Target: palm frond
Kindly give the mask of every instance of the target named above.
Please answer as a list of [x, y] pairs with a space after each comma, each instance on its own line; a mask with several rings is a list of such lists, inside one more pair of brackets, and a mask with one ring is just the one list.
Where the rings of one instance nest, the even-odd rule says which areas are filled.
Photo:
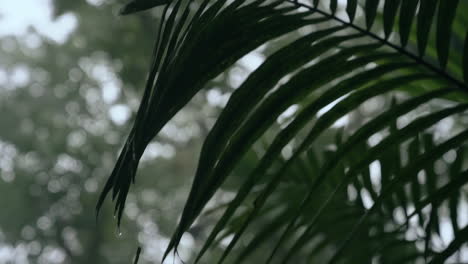
[[[345, 129], [335, 141], [336, 149], [315, 166], [314, 177], [301, 177], [306, 181], [298, 199], [291, 203], [268, 228], [285, 228], [267, 262], [293, 238], [289, 250], [284, 255], [283, 264], [319, 233], [326, 237], [314, 250], [331, 244], [336, 248], [329, 262], [351, 262], [368, 249], [382, 258], [383, 263], [390, 263], [391, 256], [384, 251], [402, 245], [409, 250], [402, 256], [407, 263], [423, 256], [436, 263], [441, 263], [460, 247], [466, 239], [466, 228], [460, 227], [457, 221], [457, 209], [460, 202], [459, 191], [466, 182], [463, 177], [463, 145], [468, 136], [468, 130], [462, 127], [445, 137], [445, 141], [432, 142], [433, 127], [445, 119], [460, 116], [467, 110], [468, 88], [468, 41], [457, 25], [466, 25], [457, 17], [457, 11], [468, 6], [458, 1], [418, 0], [372, 0], [362, 1], [348, 0], [345, 8], [335, 1], [313, 1], [313, 5], [292, 0], [214, 1], [205, 0], [192, 11], [192, 1], [177, 0], [164, 6], [146, 88], [132, 130], [98, 202], [98, 211], [109, 191], [116, 200], [115, 210], [120, 223], [127, 193], [135, 176], [139, 160], [146, 146], [169, 120], [210, 80], [226, 70], [242, 57], [263, 44], [279, 39], [288, 43], [270, 54], [234, 92], [204, 142], [191, 190], [180, 221], [164, 256], [177, 247], [183, 234], [189, 229], [208, 203], [252, 147], [270, 131], [277, 134], [266, 147], [256, 166], [243, 180], [232, 200], [206, 240], [196, 260], [197, 263], [222, 233], [232, 234], [233, 238], [221, 256], [220, 263], [228, 256], [247, 228], [263, 218], [266, 205], [279, 194], [292, 170], [310, 151], [340, 118], [351, 115], [372, 98], [406, 95], [405, 100], [382, 109], [366, 122], [360, 122], [355, 130]], [[434, 208], [427, 214], [421, 210], [429, 204], [436, 208], [445, 199], [449, 200], [449, 214], [456, 236], [450, 245], [439, 253], [431, 250], [431, 237], [439, 217]], [[425, 252], [414, 246], [416, 242], [406, 240], [401, 227], [393, 233], [384, 230], [385, 222], [396, 208], [403, 208], [407, 222], [418, 215], [419, 226], [426, 226]], [[435, 181], [438, 176], [426, 165], [437, 161], [451, 149], [457, 149], [458, 159], [452, 164], [448, 184], [442, 185]], [[348, 228], [338, 235], [322, 221], [335, 205], [353, 209], [354, 215], [347, 223], [339, 222]], [[374, 203], [370, 208], [365, 208], [363, 198], [349, 206], [337, 203], [337, 196], [347, 199], [346, 190], [351, 186], [368, 191]], [[357, 236], [373, 239], [389, 239], [389, 244], [378, 248], [367, 245], [357, 246], [360, 252], [346, 249]], [[381, 163], [381, 191], [375, 191], [369, 170], [373, 162]], [[289, 122], [278, 129], [277, 118], [293, 104], [299, 109]], [[269, 235], [266, 228], [255, 237], [238, 260], [251, 253], [255, 244], [266, 240]], [[362, 230], [362, 226], [373, 221], [379, 231], [371, 236]], [[249, 197], [254, 205], [238, 218], [236, 213]], [[281, 154], [284, 148], [292, 146], [292, 154], [284, 160]], [[368, 145], [369, 138], [378, 135], [384, 138], [374, 145]], [[299, 28], [306, 28], [311, 32], [292, 39]], [[423, 187], [417, 177], [424, 170], [427, 183]], [[358, 7], [363, 9], [364, 23], [356, 16]], [[338, 17], [340, 8], [344, 8], [349, 19]], [[408, 162], [402, 162], [400, 152], [406, 153]], [[403, 118], [410, 120], [405, 126], [397, 123]], [[422, 114], [421, 107], [435, 105]], [[297, 235], [300, 226], [306, 229], [301, 235]], [[340, 257], [348, 253], [347, 261]], [[319, 112], [331, 105], [324, 113]]]

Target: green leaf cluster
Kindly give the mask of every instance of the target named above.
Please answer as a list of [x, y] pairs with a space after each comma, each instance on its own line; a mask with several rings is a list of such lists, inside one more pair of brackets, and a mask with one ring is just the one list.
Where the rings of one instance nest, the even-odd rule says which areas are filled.
[[[456, 0], [386, 0], [346, 1], [346, 6], [339, 5], [337, 1], [315, 1], [311, 4], [292, 0], [214, 1], [204, 0], [200, 2], [176, 0], [164, 6], [145, 91], [132, 129], [98, 203], [98, 210], [109, 192], [116, 201], [115, 211], [120, 221], [128, 191], [135, 176], [139, 160], [146, 146], [170, 119], [209, 81], [225, 71], [249, 52], [278, 39], [285, 40], [286, 44], [269, 54], [265, 60], [233, 93], [204, 142], [190, 193], [179, 223], [168, 246], [165, 256], [177, 247], [183, 235], [201, 214], [208, 203], [250, 151], [270, 133], [274, 134], [251, 171], [242, 176], [241, 183], [235, 190], [235, 198], [228, 204], [200, 250], [196, 262], [222, 237], [233, 236], [218, 262], [226, 260], [249, 226], [259, 227], [235, 263], [241, 263], [263, 243], [276, 238], [271, 254], [262, 257], [267, 262], [289, 263], [305, 249], [311, 262], [320, 253], [330, 263], [371, 263], [375, 260], [385, 263], [412, 263], [421, 258], [430, 263], [443, 263], [466, 242], [468, 227], [458, 226], [460, 196], [467, 174], [464, 165], [464, 144], [468, 138], [468, 130], [462, 125], [436, 140], [437, 126], [446, 119], [461, 119], [467, 109], [468, 49], [466, 37], [467, 3]], [[364, 122], [337, 132], [332, 126], [342, 118], [351, 116], [371, 99], [382, 98], [397, 98]], [[440, 235], [439, 222], [443, 216], [438, 210], [439, 206], [446, 209], [454, 231], [454, 239], [446, 247], [436, 250], [432, 242], [435, 233]], [[436, 172], [433, 165], [455, 150], [456, 160], [445, 165], [450, 168], [444, 173]], [[289, 121], [278, 128], [277, 118], [291, 106], [299, 108]], [[337, 133], [329, 151], [319, 139], [328, 133]], [[422, 231], [422, 238], [408, 239], [406, 234], [413, 230]], [[398, 223], [393, 214], [403, 209], [403, 223]], [[376, 144], [368, 140], [377, 136], [382, 138]], [[283, 155], [284, 148], [291, 148], [291, 155]], [[370, 170], [376, 161], [381, 170]], [[350, 188], [359, 196], [350, 199]], [[395, 255], [395, 247], [405, 248]], [[378, 172], [380, 179], [371, 175]], [[340, 15], [344, 10], [348, 17]]]

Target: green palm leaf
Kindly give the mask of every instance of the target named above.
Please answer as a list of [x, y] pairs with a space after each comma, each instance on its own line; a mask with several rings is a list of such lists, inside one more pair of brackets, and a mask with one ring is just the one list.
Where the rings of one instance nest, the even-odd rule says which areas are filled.
[[[273, 136], [253, 170], [242, 178], [236, 194], [207, 238], [195, 262], [201, 261], [203, 255], [218, 242], [221, 236], [234, 235], [218, 262], [224, 262], [245, 231], [280, 208], [270, 201], [284, 201], [283, 187], [299, 181], [302, 187], [292, 186], [299, 196], [279, 214], [277, 219], [256, 234], [238, 259], [239, 263], [252, 254], [259, 243], [268, 243], [271, 236], [277, 237], [267, 262], [273, 261], [276, 254], [283, 254], [282, 263], [287, 263], [305, 248], [317, 253], [331, 244], [336, 248], [330, 261], [351, 262], [359, 258], [379, 256], [384, 264], [396, 260], [409, 262], [425, 257], [438, 264], [445, 260], [466, 241], [466, 227], [459, 226], [457, 209], [460, 202], [460, 189], [467, 182], [461, 178], [463, 167], [463, 147], [468, 130], [462, 128], [460, 133], [437, 145], [432, 139], [433, 127], [445, 118], [456, 118], [467, 110], [468, 40], [460, 47], [460, 30], [456, 29], [457, 46], [451, 43], [453, 25], [466, 25], [457, 15], [458, 1], [416, 0], [362, 0], [365, 28], [359, 25], [359, 1], [349, 0], [344, 7], [337, 1], [313, 1], [313, 5], [290, 0], [214, 1], [204, 0], [193, 10], [191, 1], [175, 0], [164, 7], [153, 54], [146, 88], [132, 129], [98, 202], [98, 211], [109, 192], [116, 201], [115, 210], [120, 224], [127, 194], [146, 146], [181, 108], [212, 79], [226, 70], [242, 57], [258, 47], [277, 39], [286, 44], [270, 53], [265, 60], [233, 93], [205, 140], [189, 196], [180, 220], [164, 256], [177, 247], [183, 235], [201, 214], [206, 205], [227, 179], [234, 176], [235, 169], [253, 147], [268, 134]], [[360, 122], [355, 129], [342, 129], [334, 139], [335, 151], [318, 148], [319, 158], [303, 159], [317, 148], [338, 119], [355, 115], [357, 110], [372, 99], [404, 96], [410, 98], [381, 109], [365, 122]], [[441, 254], [431, 250], [431, 237], [440, 219], [433, 207], [428, 214], [422, 209], [430, 204], [437, 208], [443, 200], [449, 200], [448, 211], [456, 237]], [[442, 185], [436, 181], [437, 175], [425, 164], [436, 162], [450, 149], [457, 149], [458, 157], [450, 167], [449, 183]], [[424, 253], [414, 246], [417, 241], [408, 241], [403, 234], [413, 216], [418, 218], [418, 225], [426, 231]], [[403, 209], [406, 225], [395, 225], [395, 232], [384, 231], [385, 221], [395, 221], [391, 213], [399, 208]], [[373, 203], [372, 207], [365, 209], [366, 200], [361, 193], [347, 205], [347, 187], [368, 191]], [[276, 119], [293, 104], [299, 110], [279, 129]], [[378, 248], [370, 242], [360, 245], [349, 245], [355, 237], [386, 241]], [[377, 161], [381, 168], [377, 191], [370, 167]], [[350, 212], [349, 220], [334, 214], [329, 206], [336, 206]], [[362, 223], [370, 223], [379, 231], [372, 235], [362, 231]], [[335, 224], [348, 228], [339, 233], [325, 220], [336, 216]], [[239, 216], [238, 210], [252, 200], [255, 204]], [[368, 139], [375, 136], [383, 137], [379, 143], [369, 146]], [[398, 22], [399, 45], [391, 37]], [[292, 148], [291, 156], [284, 158], [281, 153], [287, 146]], [[423, 170], [427, 181], [422, 185], [417, 175]], [[311, 247], [311, 241], [321, 234], [326, 237]], [[394, 255], [396, 248], [405, 247], [405, 254]], [[397, 124], [403, 117], [410, 121], [404, 127]], [[349, 22], [338, 15], [345, 8]], [[429, 112], [421, 116], [421, 107], [429, 107]], [[282, 227], [284, 232], [267, 232]], [[297, 33], [303, 27], [311, 33]], [[407, 161], [403, 161], [400, 153], [406, 153]], [[295, 171], [300, 171], [309, 175], [296, 175]], [[463, 55], [460, 62], [456, 54]]]

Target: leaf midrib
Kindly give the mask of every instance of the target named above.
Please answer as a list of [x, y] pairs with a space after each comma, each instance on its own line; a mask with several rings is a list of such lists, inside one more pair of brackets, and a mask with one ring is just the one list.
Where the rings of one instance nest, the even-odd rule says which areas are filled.
[[347, 22], [344, 20], [334, 15], [315, 7], [305, 4], [299, 2], [294, 0], [285, 0], [285, 2], [292, 4], [298, 7], [302, 7], [307, 9], [310, 11], [319, 13], [321, 15], [336, 21], [361, 33], [378, 41], [384, 45], [389, 47], [411, 59], [423, 66], [429, 70], [441, 76], [448, 81], [453, 84], [461, 91], [468, 94], [468, 86], [463, 82], [454, 77], [447, 72], [431, 64], [420, 57], [408, 51], [402, 47], [390, 42], [386, 39], [379, 36], [369, 30], [363, 28], [351, 22]]

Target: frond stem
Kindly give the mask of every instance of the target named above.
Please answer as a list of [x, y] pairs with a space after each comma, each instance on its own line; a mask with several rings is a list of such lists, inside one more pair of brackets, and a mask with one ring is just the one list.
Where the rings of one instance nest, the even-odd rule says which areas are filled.
[[294, 0], [284, 0], [287, 2], [294, 5], [308, 9], [310, 11], [319, 13], [321, 15], [339, 22], [340, 23], [368, 36], [391, 48], [400, 53], [412, 59], [419, 64], [424, 66], [431, 71], [443, 77], [454, 84], [458, 88], [460, 88], [464, 92], [468, 92], [468, 86], [463, 82], [450, 75], [449, 73], [431, 64], [424, 60], [420, 57], [408, 51], [402, 47], [390, 42], [386, 39], [381, 37], [374, 33], [369, 30], [367, 30], [356, 25], [351, 22], [348, 22], [334, 15], [307, 4], [304, 4]]

